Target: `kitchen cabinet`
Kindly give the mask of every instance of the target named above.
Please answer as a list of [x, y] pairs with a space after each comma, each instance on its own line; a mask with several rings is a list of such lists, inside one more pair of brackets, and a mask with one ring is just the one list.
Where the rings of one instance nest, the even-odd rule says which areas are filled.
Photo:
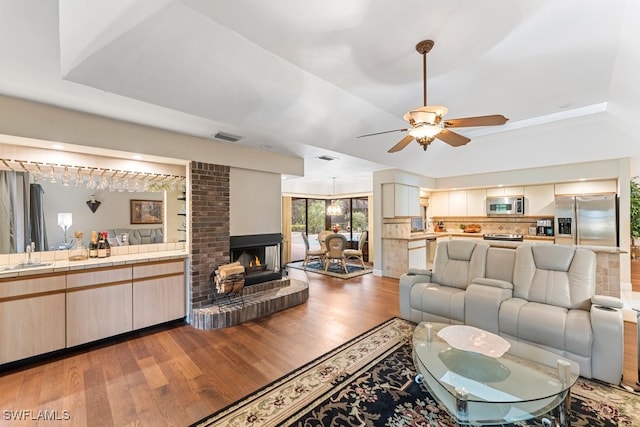
[[467, 216], [467, 191], [458, 190], [449, 192], [449, 203], [448, 216]]
[[420, 191], [419, 187], [393, 183], [388, 183], [382, 185], [383, 211], [383, 217], [387, 218], [400, 217], [420, 217]]
[[486, 188], [486, 196], [522, 196], [524, 193], [524, 186], [509, 186], [511, 187], [506, 187]]
[[430, 216], [434, 217], [447, 216], [486, 216], [486, 189], [477, 189], [475, 190], [459, 190], [447, 192], [435, 192], [431, 194], [429, 209], [430, 209]]
[[433, 192], [430, 197], [429, 212], [429, 217], [434, 217], [449, 216], [449, 192]]
[[67, 346], [69, 347], [94, 341], [104, 338], [131, 331], [133, 327], [132, 296], [132, 266], [123, 266], [80, 271], [67, 274], [66, 312], [67, 332]]
[[553, 183], [548, 185], [527, 186], [524, 188], [525, 204], [525, 215], [530, 216], [553, 216], [555, 212], [554, 203], [555, 194], [554, 193], [554, 187]]
[[408, 242], [408, 268], [427, 269], [428, 260], [427, 243], [425, 238], [420, 240], [413, 240]]
[[65, 348], [65, 274], [58, 274], [35, 277], [0, 279], [0, 320], [0, 339], [3, 344], [0, 348], [0, 364], [11, 362]]
[[466, 190], [466, 198], [467, 216], [486, 216], [486, 189], [478, 189], [474, 190]]
[[596, 194], [603, 193], [617, 193], [617, 180], [600, 180], [598, 181], [586, 181], [566, 183], [561, 183], [555, 184], [555, 194], [560, 195]]
[[164, 262], [156, 262], [133, 267], [133, 328], [138, 329], [186, 317], [186, 301], [185, 268], [183, 260]]

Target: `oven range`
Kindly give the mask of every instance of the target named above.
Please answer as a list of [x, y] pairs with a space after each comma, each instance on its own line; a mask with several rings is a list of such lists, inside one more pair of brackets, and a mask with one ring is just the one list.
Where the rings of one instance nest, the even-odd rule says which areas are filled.
[[503, 241], [509, 241], [522, 242], [523, 240], [523, 235], [519, 234], [484, 234], [483, 237], [484, 240]]

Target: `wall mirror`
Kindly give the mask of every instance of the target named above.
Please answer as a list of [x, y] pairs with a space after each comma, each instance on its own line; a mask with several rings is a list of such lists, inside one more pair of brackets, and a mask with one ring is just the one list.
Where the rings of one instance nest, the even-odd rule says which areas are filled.
[[[187, 224], [186, 188], [187, 164], [175, 159], [175, 164], [136, 160], [129, 158], [74, 152], [0, 143], [0, 196], [2, 208], [0, 212], [0, 253], [22, 253], [33, 242], [36, 251], [65, 249], [72, 245], [75, 231], [82, 231], [87, 245], [92, 231], [107, 231], [117, 244], [123, 244], [122, 238], [124, 234], [125, 244], [139, 244], [184, 241]], [[163, 212], [154, 212], [157, 220], [144, 223], [137, 221], [131, 222], [131, 200], [149, 200], [152, 206], [160, 206]]]

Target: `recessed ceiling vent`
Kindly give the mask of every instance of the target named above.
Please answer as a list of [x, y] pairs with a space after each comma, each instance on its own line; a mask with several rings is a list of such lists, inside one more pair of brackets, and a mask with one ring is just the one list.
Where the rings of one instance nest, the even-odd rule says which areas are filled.
[[335, 159], [337, 158], [326, 155], [322, 155], [322, 156], [317, 157], [317, 159], [328, 161], [337, 160]]
[[237, 136], [232, 134], [221, 132], [217, 132], [214, 136], [214, 138], [231, 142], [236, 142], [242, 138], [241, 136]]

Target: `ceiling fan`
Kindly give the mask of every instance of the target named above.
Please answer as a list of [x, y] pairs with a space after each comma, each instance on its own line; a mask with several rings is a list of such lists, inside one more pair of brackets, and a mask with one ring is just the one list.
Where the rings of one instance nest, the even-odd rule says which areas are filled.
[[426, 58], [435, 43], [431, 40], [423, 40], [416, 45], [416, 49], [423, 57], [423, 102], [424, 106], [416, 108], [406, 113], [403, 117], [411, 127], [386, 131], [358, 136], [358, 138], [394, 132], [408, 131], [408, 135], [387, 151], [391, 153], [400, 151], [415, 139], [425, 150], [437, 138], [454, 147], [465, 145], [471, 140], [464, 136], [449, 130], [448, 128], [504, 125], [508, 119], [502, 115], [492, 115], [462, 118], [446, 120], [442, 118], [448, 111], [446, 107], [437, 105], [427, 106]]

